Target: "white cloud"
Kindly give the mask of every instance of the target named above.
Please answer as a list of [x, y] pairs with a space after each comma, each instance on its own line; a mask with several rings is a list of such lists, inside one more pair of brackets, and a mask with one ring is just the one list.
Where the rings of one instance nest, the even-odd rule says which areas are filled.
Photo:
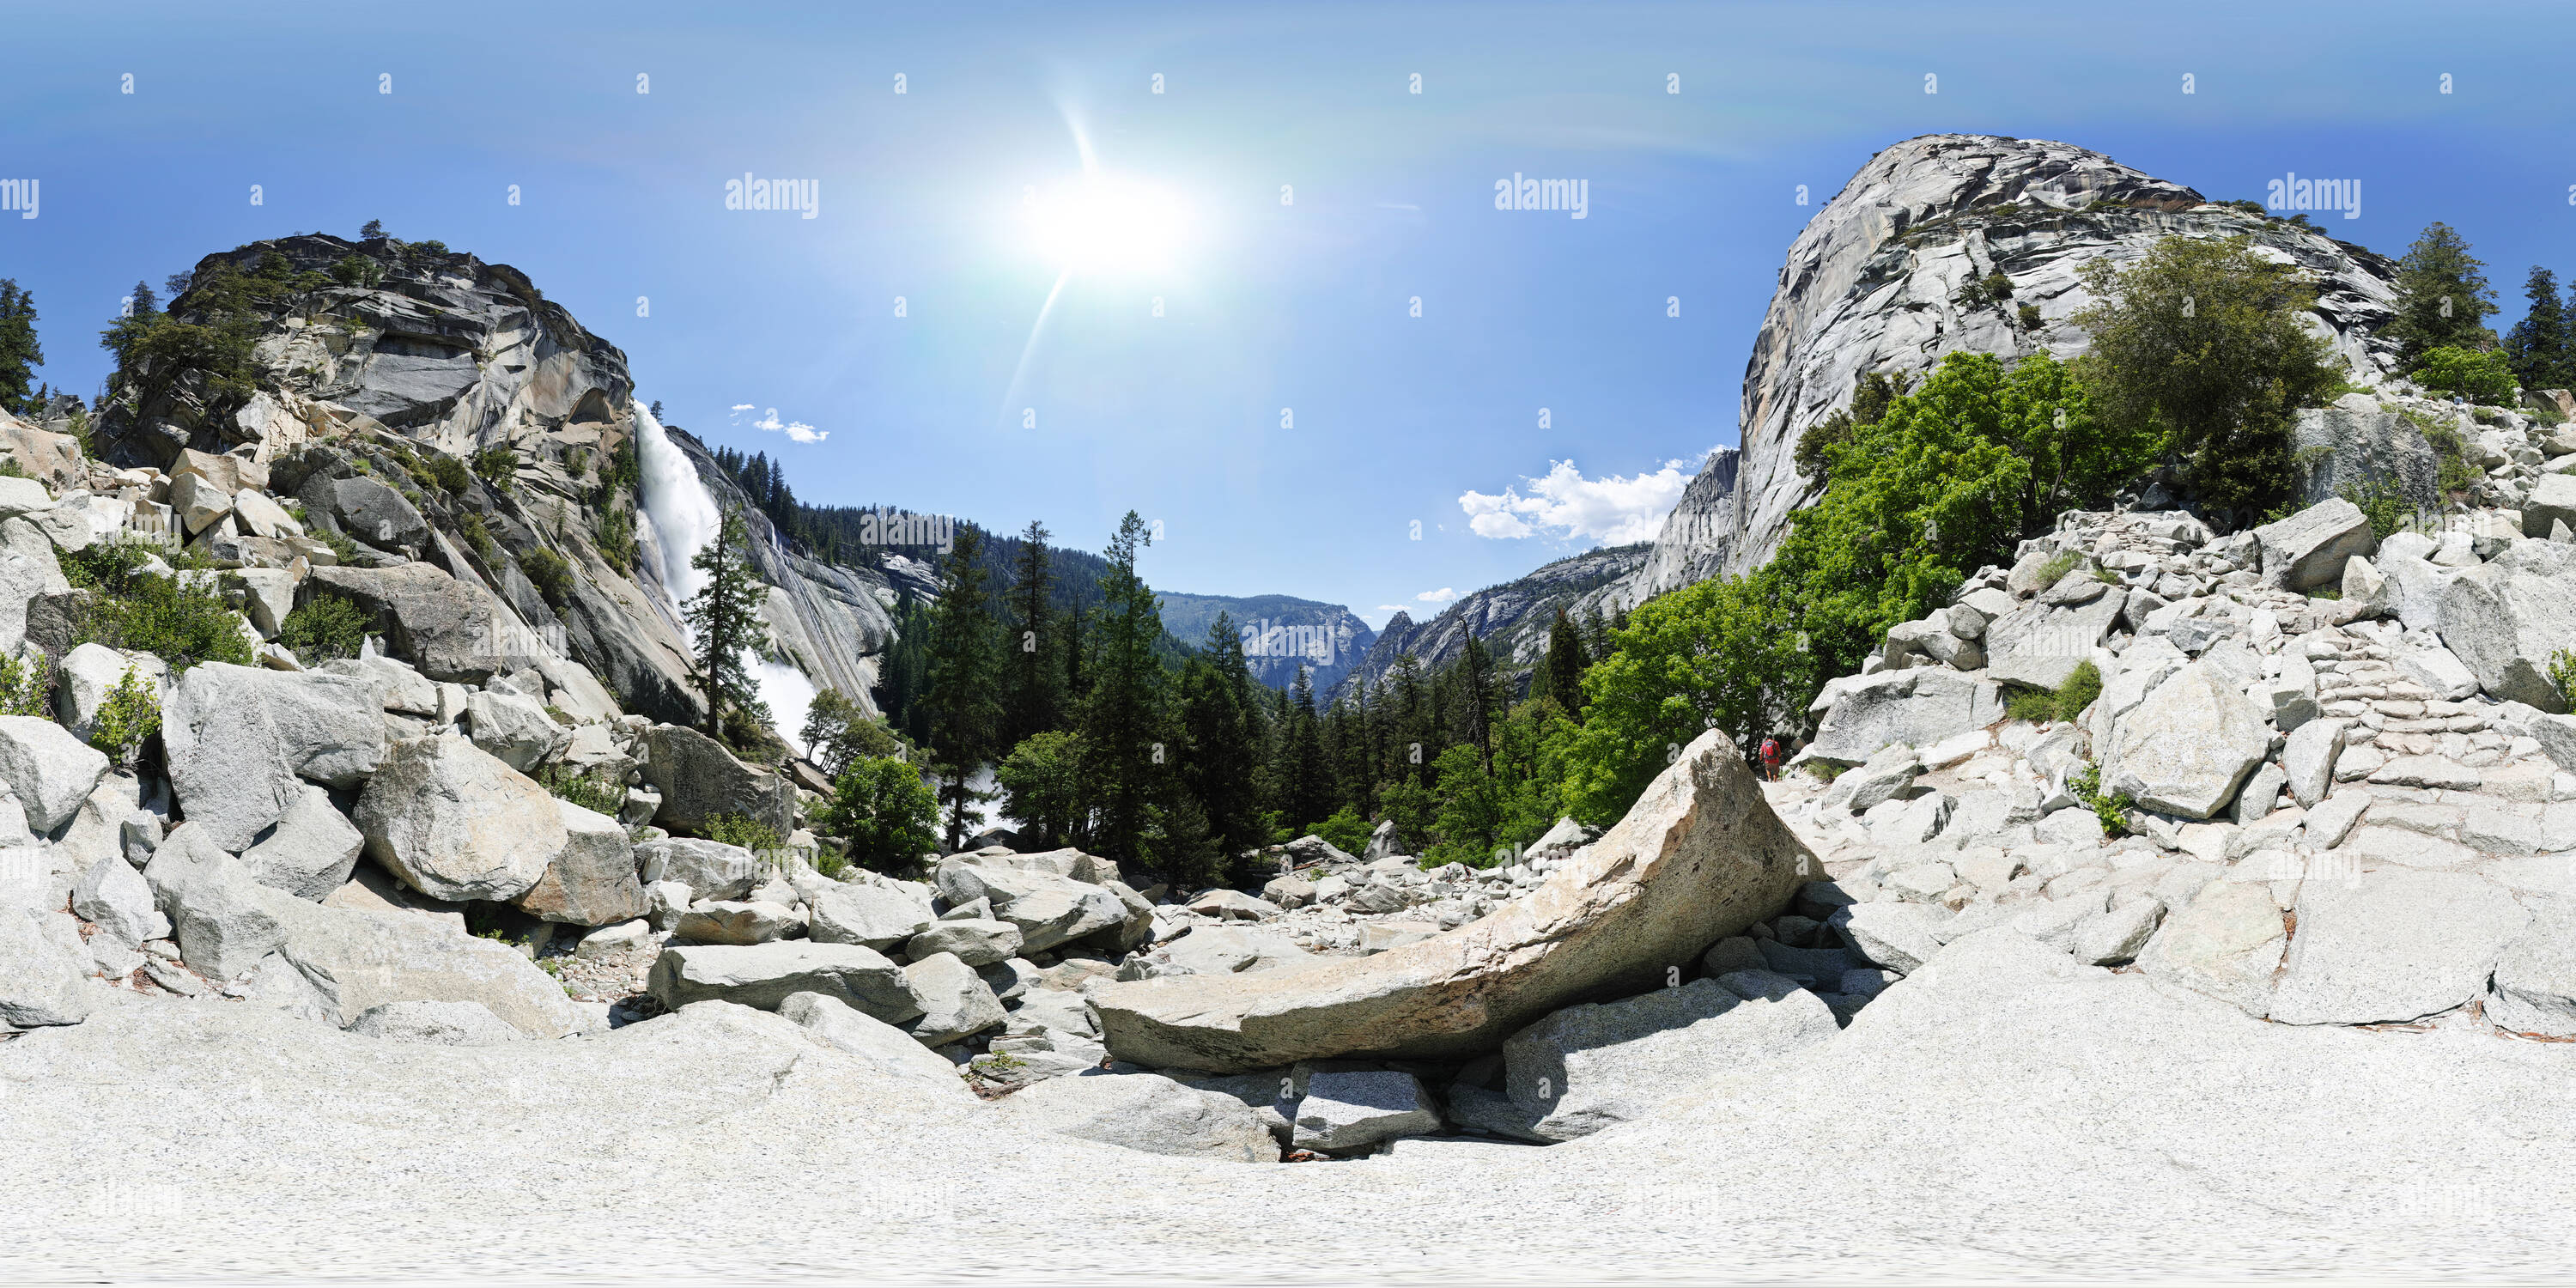
[[[769, 432], [782, 432], [793, 442], [804, 444], [818, 443], [827, 440], [829, 431], [818, 431], [814, 426], [798, 421], [781, 421], [776, 408], [769, 408], [758, 418], [748, 422], [748, 427]], [[755, 404], [738, 404], [731, 407], [734, 423], [743, 424], [742, 414], [756, 409]]]
[[1415, 597], [1418, 601], [1435, 604], [1448, 602], [1456, 597], [1456, 592], [1451, 587], [1444, 587], [1420, 593]]
[[1378, 605], [1376, 611], [1387, 613], [1401, 612], [1408, 611], [1405, 605]]
[[1690, 481], [1683, 461], [1667, 461], [1660, 470], [1629, 476], [1585, 477], [1571, 460], [1553, 462], [1547, 475], [1523, 479], [1528, 494], [1513, 486], [1496, 496], [1468, 490], [1459, 499], [1475, 534], [1497, 540], [1544, 534], [1566, 539], [1590, 538], [1612, 546], [1653, 539]]

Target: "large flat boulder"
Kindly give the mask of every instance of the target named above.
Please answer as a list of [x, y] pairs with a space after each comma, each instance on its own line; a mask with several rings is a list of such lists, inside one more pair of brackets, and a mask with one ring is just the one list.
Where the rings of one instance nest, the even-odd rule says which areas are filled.
[[171, 779], [183, 816], [200, 823], [219, 846], [238, 853], [302, 799], [304, 780], [338, 788], [354, 787], [376, 771], [385, 759], [389, 736], [377, 687], [354, 677], [314, 672], [292, 673], [220, 663], [201, 663], [182, 674], [166, 699], [163, 732]]
[[92, 1007], [84, 977], [87, 965], [44, 933], [36, 918], [51, 914], [0, 905], [0, 1024], [21, 1028], [77, 1024], [87, 1017]]
[[725, 747], [697, 730], [675, 725], [655, 725], [641, 739], [647, 754], [642, 775], [663, 797], [654, 821], [677, 832], [704, 833], [716, 817], [740, 817], [765, 825], [782, 838], [793, 830], [794, 787], [782, 774], [744, 764]]
[[798, 1025], [817, 1043], [857, 1057], [888, 1076], [945, 1090], [962, 1100], [973, 1099], [955, 1066], [901, 1029], [855, 1009], [838, 997], [815, 992], [792, 993], [779, 1004], [776, 1013]]
[[2258, 1018], [2269, 1013], [2272, 990], [2287, 939], [2287, 926], [2266, 882], [2221, 879], [2207, 882], [2187, 905], [2172, 913], [2137, 958], [2138, 970], [2159, 984], [2198, 993], [2229, 1003]]
[[1525, 1115], [1525, 1125], [1510, 1133], [1541, 1141], [1570, 1140], [1649, 1115], [1664, 1104], [1723, 1073], [1767, 1060], [1834, 1036], [1839, 1031], [1833, 1011], [1816, 995], [1780, 977], [1742, 971], [1730, 977], [1747, 986], [1741, 995], [1715, 979], [1704, 979], [1618, 1001], [1568, 1007], [1513, 1035], [1504, 1045], [1506, 1098]]
[[401, 1002], [475, 1002], [528, 1037], [553, 1039], [581, 1030], [581, 1016], [559, 983], [509, 944], [472, 936], [450, 922], [405, 911], [374, 912], [307, 902], [283, 892], [257, 886], [254, 898], [282, 929], [281, 950], [287, 961], [331, 998], [344, 1023], [354, 1023], [378, 1007]]
[[1277, 1162], [1279, 1147], [1254, 1112], [1233, 1096], [1190, 1088], [1158, 1074], [1077, 1075], [1039, 1082], [1002, 1100], [999, 1112], [1024, 1127], [1155, 1154], [1230, 1162]]
[[245, 974], [284, 942], [285, 930], [263, 895], [280, 893], [259, 884], [241, 861], [224, 851], [199, 823], [189, 822], [174, 829], [159, 843], [143, 872], [158, 905], [174, 926], [174, 936], [186, 964], [211, 979], [230, 980]]
[[1915, 668], [1865, 676], [1827, 692], [1832, 701], [1809, 752], [1815, 757], [1842, 764], [1860, 764], [1890, 744], [1924, 747], [1961, 733], [1990, 726], [2005, 717], [2000, 688], [1993, 682], [1943, 668]]
[[1129, 913], [1123, 900], [1112, 889], [1037, 870], [986, 867], [952, 858], [941, 863], [937, 876], [939, 887], [951, 904], [968, 904], [980, 898], [989, 900], [995, 918], [1017, 926], [1023, 937], [1021, 952], [1043, 951], [1126, 922]]
[[705, 1000], [724, 1000], [762, 1010], [774, 1010], [790, 995], [809, 991], [837, 998], [886, 1023], [899, 1023], [922, 1014], [902, 970], [878, 952], [859, 945], [790, 940], [749, 946], [704, 945], [667, 947], [656, 961], [648, 979], [647, 990], [672, 1009]]
[[27, 824], [37, 833], [49, 833], [69, 822], [107, 774], [109, 759], [54, 721], [32, 716], [0, 716], [0, 782], [6, 782], [25, 811]]
[[2562, 898], [2539, 908], [2517, 940], [2506, 948], [2495, 964], [2487, 1010], [2488, 1018], [2499, 1027], [2518, 1032], [2559, 1038], [2576, 1037], [2576, 910]]
[[2569, 711], [2567, 699], [2548, 678], [2551, 654], [2576, 642], [2576, 547], [2552, 542], [2514, 542], [2488, 562], [2456, 575], [2441, 592], [2437, 620], [2441, 640], [2468, 668], [2489, 695], [2500, 700], [2522, 702], [2552, 714]]
[[2370, 555], [2376, 544], [2368, 518], [2355, 503], [2339, 497], [2311, 506], [2274, 523], [2255, 528], [2254, 534], [2260, 553], [2262, 574], [2267, 585], [2300, 592], [2339, 581], [2349, 557]]
[[425, 895], [446, 900], [510, 900], [533, 888], [570, 842], [556, 797], [461, 736], [452, 733], [401, 740], [360, 797], [353, 819], [366, 838], [367, 854]]
[[2265, 712], [2242, 692], [2216, 664], [2204, 661], [2185, 666], [2157, 687], [2119, 721], [2102, 773], [2106, 791], [2129, 794], [2141, 807], [2194, 819], [2212, 818], [2232, 801], [2242, 783], [2269, 751], [2271, 732]]
[[1353, 1053], [1398, 1058], [1446, 1058], [1493, 1050], [1508, 1035], [1567, 1004], [1658, 987], [1672, 968], [1687, 968], [1709, 944], [1779, 912], [1802, 882], [1822, 876], [1815, 858], [1771, 811], [1755, 778], [1723, 735], [1712, 731], [1695, 740], [1609, 832], [1552, 872], [1542, 886], [1493, 914], [1447, 933], [1371, 956], [1286, 974], [1169, 977], [1097, 986], [1092, 999], [1111, 1053], [1144, 1065], [1231, 1073]]
[[607, 926], [641, 917], [651, 910], [650, 899], [638, 877], [636, 860], [625, 828], [612, 818], [565, 800], [555, 801], [567, 838], [566, 844], [535, 883], [514, 900], [519, 907], [547, 921], [583, 926]]
[[2296, 928], [2272, 995], [2269, 1019], [2292, 1024], [2350, 1024], [2409, 1021], [2451, 1010], [2481, 996], [2503, 950], [2523, 934], [2530, 916], [2504, 888], [2467, 873], [2387, 867], [2346, 880], [2311, 878], [2299, 887]]
[[858, 944], [882, 951], [905, 944], [937, 921], [928, 895], [912, 883], [878, 879], [824, 884], [803, 891], [812, 914], [809, 934], [818, 942]]
[[459, 580], [429, 563], [410, 562], [383, 568], [336, 566], [314, 568], [303, 589], [304, 598], [330, 591], [352, 599], [371, 616], [370, 630], [386, 639], [389, 648], [433, 680], [480, 684], [497, 673], [512, 672], [532, 664], [541, 651], [536, 638], [521, 621], [479, 584]]
[[664, 838], [634, 846], [634, 856], [642, 882], [674, 881], [687, 885], [697, 899], [735, 899], [750, 893], [759, 868], [751, 852], [741, 847], [697, 838]]
[[15, 655], [29, 634], [31, 602], [45, 596], [60, 595], [71, 589], [60, 568], [54, 545], [41, 526], [25, 517], [13, 516], [0, 521], [0, 651]]
[[316, 785], [303, 784], [297, 800], [267, 835], [241, 853], [243, 863], [259, 883], [319, 903], [348, 882], [364, 845], [364, 836], [333, 803], [329, 791]]

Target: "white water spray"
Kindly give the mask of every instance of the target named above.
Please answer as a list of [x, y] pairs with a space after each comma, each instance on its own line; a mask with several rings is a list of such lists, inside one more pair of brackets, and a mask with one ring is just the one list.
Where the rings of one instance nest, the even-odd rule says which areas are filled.
[[[707, 575], [692, 564], [695, 556], [721, 534], [723, 512], [686, 455], [677, 448], [641, 401], [634, 403], [644, 516], [661, 554], [663, 583], [676, 611], [707, 584]], [[746, 649], [743, 660], [762, 700], [770, 709], [778, 734], [801, 755], [806, 751], [798, 735], [817, 690], [808, 677], [791, 665], [764, 659]], [[695, 644], [684, 615], [680, 617], [680, 631]]]

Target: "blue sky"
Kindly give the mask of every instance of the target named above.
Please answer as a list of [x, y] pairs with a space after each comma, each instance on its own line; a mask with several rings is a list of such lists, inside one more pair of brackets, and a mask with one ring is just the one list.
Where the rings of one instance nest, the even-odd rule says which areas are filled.
[[[1788, 245], [1807, 218], [1879, 147], [1927, 131], [2058, 137], [2219, 198], [2256, 197], [2282, 172], [2362, 180], [2363, 214], [2331, 231], [2393, 256], [2432, 218], [2458, 226], [2487, 261], [2509, 324], [2529, 264], [2576, 273], [2576, 88], [2562, 65], [2576, 19], [2558, 5], [1674, 5], [1316, 4], [863, 6], [483, 4], [14, 4], [0, 107], [0, 177], [41, 180], [41, 217], [0, 216], [0, 271], [35, 292], [52, 383], [92, 394], [108, 368], [94, 337], [127, 288], [244, 241], [316, 228], [350, 236], [365, 219], [518, 267], [628, 355], [642, 395], [706, 439], [784, 458], [799, 496], [818, 503], [897, 503], [1011, 530], [1041, 518], [1064, 544], [1098, 548], [1127, 508], [1163, 525], [1144, 569], [1158, 587], [1204, 594], [1283, 593], [1349, 604], [1374, 623], [1642, 530], [1710, 447], [1734, 443], [1743, 367]], [[1064, 277], [1041, 208], [1082, 174], [1082, 136], [1100, 173], [1147, 196], [1148, 263]], [[818, 216], [725, 210], [724, 181], [746, 174], [816, 181]], [[1494, 181], [1515, 174], [1587, 181], [1587, 216], [1493, 209]], [[1477, 535], [1463, 496], [1518, 495], [1520, 537]]]

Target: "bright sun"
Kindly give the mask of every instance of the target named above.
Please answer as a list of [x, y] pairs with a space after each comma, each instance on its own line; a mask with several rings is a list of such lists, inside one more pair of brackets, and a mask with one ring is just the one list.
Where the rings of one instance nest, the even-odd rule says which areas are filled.
[[1189, 243], [1192, 230], [1191, 211], [1176, 195], [1154, 186], [1095, 173], [1029, 200], [1025, 216], [1034, 247], [1051, 262], [1065, 271], [1092, 274], [1166, 271], [1172, 268]]

